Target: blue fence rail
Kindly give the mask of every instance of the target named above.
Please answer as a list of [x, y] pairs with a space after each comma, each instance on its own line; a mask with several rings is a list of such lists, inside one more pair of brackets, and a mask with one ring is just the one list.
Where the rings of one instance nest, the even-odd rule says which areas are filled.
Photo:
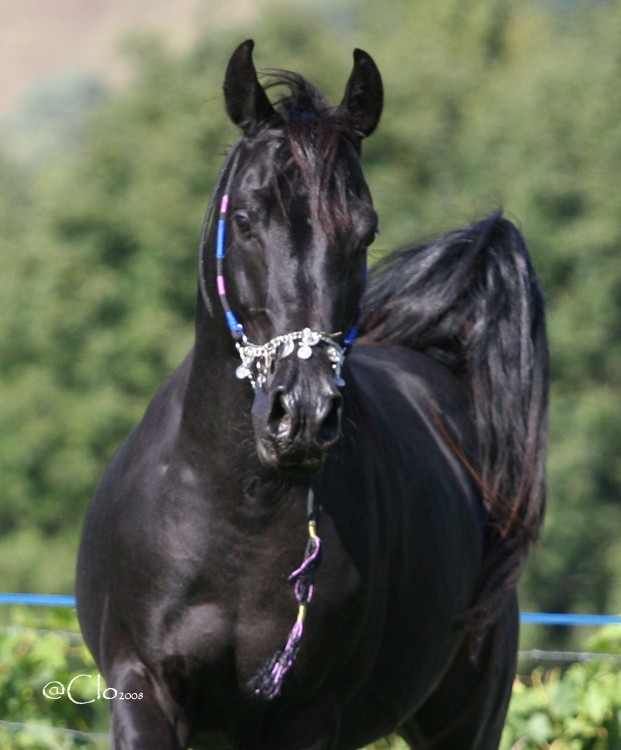
[[21, 593], [0, 593], [0, 604], [17, 604], [33, 606], [60, 607], [75, 607], [75, 597], [68, 595], [27, 594]]
[[[522, 612], [520, 616], [521, 622], [554, 626], [581, 626], [600, 627], [606, 625], [621, 625], [621, 616], [609, 615], [527, 612]], [[28, 594], [22, 593], [0, 593], [0, 604], [18, 604], [32, 606], [63, 607], [75, 607], [75, 597], [68, 595]]]

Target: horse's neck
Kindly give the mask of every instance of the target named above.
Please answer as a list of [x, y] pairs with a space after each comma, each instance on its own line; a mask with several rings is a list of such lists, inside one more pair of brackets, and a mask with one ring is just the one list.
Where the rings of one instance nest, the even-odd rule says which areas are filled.
[[183, 427], [197, 440], [211, 444], [216, 448], [218, 444], [230, 445], [235, 442], [248, 441], [252, 432], [251, 412], [252, 404], [252, 391], [247, 381], [242, 382], [235, 377], [235, 369], [239, 363], [234, 344], [227, 329], [222, 326], [218, 316], [212, 316], [200, 301], [197, 313], [196, 338], [184, 400], [183, 415]]

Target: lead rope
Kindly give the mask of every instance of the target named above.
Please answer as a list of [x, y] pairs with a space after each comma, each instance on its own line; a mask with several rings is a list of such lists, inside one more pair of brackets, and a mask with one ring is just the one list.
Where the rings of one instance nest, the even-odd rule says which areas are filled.
[[303, 633], [309, 603], [313, 597], [316, 571], [320, 560], [321, 540], [317, 533], [317, 522], [314, 492], [309, 488], [307, 507], [307, 521], [308, 539], [302, 564], [287, 577], [287, 582], [294, 584], [294, 594], [298, 604], [298, 612], [296, 620], [285, 643], [264, 665], [259, 672], [248, 685], [255, 696], [271, 700], [280, 694], [285, 675], [293, 665], [298, 652]]

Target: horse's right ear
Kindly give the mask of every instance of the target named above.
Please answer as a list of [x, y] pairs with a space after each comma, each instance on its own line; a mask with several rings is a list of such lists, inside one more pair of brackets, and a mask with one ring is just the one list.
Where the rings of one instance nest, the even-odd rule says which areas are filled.
[[252, 58], [252, 53], [254, 46], [254, 41], [250, 39], [239, 45], [230, 58], [227, 68], [223, 87], [226, 110], [232, 122], [243, 130], [247, 134], [253, 132], [273, 116], [274, 110], [263, 88], [259, 82]]
[[379, 121], [383, 107], [383, 86], [380, 73], [375, 63], [369, 54], [362, 50], [354, 49], [354, 66], [347, 83], [343, 99], [337, 110], [344, 119], [351, 136], [358, 140], [365, 138], [374, 131]]

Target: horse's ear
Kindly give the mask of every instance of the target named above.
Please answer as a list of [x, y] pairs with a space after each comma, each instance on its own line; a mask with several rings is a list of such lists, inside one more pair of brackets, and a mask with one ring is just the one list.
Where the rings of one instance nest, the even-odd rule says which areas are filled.
[[372, 57], [362, 50], [354, 49], [354, 66], [347, 83], [344, 96], [339, 108], [339, 112], [344, 118], [351, 135], [359, 139], [366, 138], [374, 131], [379, 121], [383, 106], [383, 87], [380, 73]]
[[230, 119], [246, 133], [251, 132], [271, 118], [274, 114], [274, 110], [263, 88], [259, 82], [254, 64], [252, 60], [252, 53], [254, 46], [254, 41], [250, 39], [239, 45], [230, 58], [227, 68], [223, 87], [226, 109]]

